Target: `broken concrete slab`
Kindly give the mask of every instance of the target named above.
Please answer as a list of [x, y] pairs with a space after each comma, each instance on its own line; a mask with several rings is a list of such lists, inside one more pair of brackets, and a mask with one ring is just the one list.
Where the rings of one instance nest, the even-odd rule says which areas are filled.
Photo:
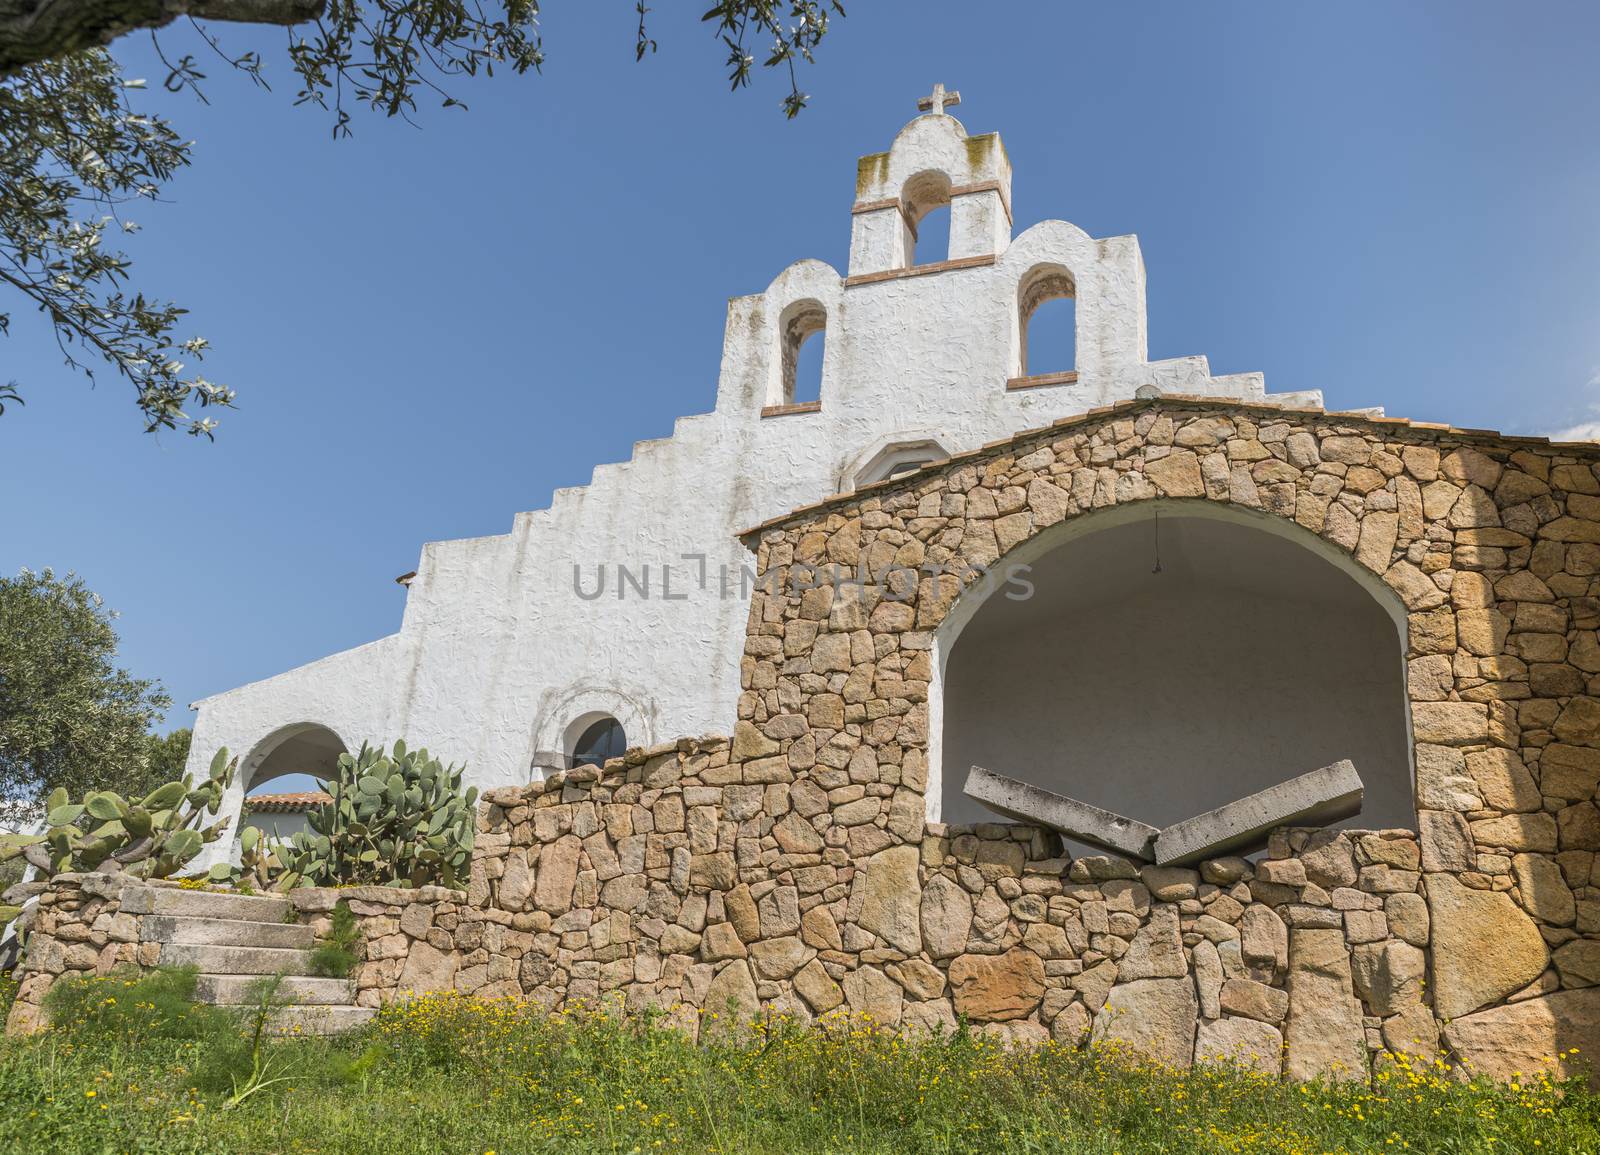
[[964, 787], [967, 796], [1006, 817], [1055, 829], [1073, 840], [1144, 862], [1153, 861], [1158, 828], [1086, 803], [1039, 788], [978, 766], [972, 766]]
[[1161, 830], [1154, 843], [1155, 861], [1161, 865], [1183, 865], [1218, 856], [1247, 853], [1264, 848], [1270, 831], [1281, 826], [1325, 826], [1360, 814], [1365, 789], [1351, 761], [1341, 760]]

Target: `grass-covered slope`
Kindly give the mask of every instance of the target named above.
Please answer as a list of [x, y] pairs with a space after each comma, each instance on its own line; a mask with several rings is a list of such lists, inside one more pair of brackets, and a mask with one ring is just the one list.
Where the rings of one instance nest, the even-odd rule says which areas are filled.
[[[203, 1152], [641, 1152], [1042, 1152], [1054, 1155], [1377, 1152], [1548, 1152], [1600, 1154], [1600, 1096], [1532, 1072], [1518, 1084], [1461, 1083], [1437, 1068], [1402, 1061], [1386, 1068], [1372, 1085], [1292, 1085], [1221, 1067], [1177, 1071], [1120, 1063], [1115, 1055], [1056, 1046], [1013, 1052], [969, 1034], [914, 1043], [897, 1040], [858, 1020], [807, 1029], [776, 1021], [734, 1036], [720, 1020], [707, 1022], [700, 1045], [646, 1017], [596, 1013], [548, 1015], [532, 1003], [430, 997], [385, 1011], [369, 1029], [337, 1040], [293, 1039], [270, 1043], [254, 1055], [237, 1019], [187, 1004], [182, 974], [82, 984], [53, 1000], [59, 1026], [35, 1038], [0, 1042], [0, 1150]], [[261, 1064], [273, 1082], [227, 1107]]]

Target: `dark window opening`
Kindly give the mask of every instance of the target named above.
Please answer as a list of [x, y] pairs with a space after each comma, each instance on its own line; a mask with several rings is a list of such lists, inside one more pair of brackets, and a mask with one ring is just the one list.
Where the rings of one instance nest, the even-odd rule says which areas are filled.
[[930, 458], [926, 459], [912, 460], [899, 462], [890, 467], [883, 476], [883, 480], [903, 475], [918, 470], [931, 463], [935, 459]]
[[568, 760], [569, 768], [584, 765], [601, 765], [610, 759], [622, 756], [626, 749], [626, 736], [622, 725], [614, 718], [603, 718], [589, 726], [578, 739]]

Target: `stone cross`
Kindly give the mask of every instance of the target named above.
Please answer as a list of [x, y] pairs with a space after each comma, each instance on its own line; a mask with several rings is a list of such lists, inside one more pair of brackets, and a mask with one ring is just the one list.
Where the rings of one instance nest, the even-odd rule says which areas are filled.
[[918, 99], [917, 106], [922, 112], [930, 112], [940, 115], [945, 115], [945, 106], [959, 104], [961, 100], [958, 90], [947, 92], [942, 83], [936, 83], [930, 96]]

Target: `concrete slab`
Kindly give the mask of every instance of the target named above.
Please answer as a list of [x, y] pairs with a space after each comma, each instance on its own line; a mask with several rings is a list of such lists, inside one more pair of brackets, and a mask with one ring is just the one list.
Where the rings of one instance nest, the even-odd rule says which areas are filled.
[[1341, 760], [1161, 830], [1154, 843], [1154, 860], [1161, 865], [1182, 865], [1226, 855], [1245, 854], [1264, 848], [1270, 831], [1281, 826], [1325, 826], [1356, 815], [1362, 810], [1364, 787], [1351, 761]]
[[1160, 831], [1155, 827], [1083, 802], [1045, 790], [978, 766], [972, 766], [963, 790], [966, 795], [999, 814], [1020, 821], [1049, 827], [1076, 841], [1144, 862], [1154, 861], [1154, 844]]

